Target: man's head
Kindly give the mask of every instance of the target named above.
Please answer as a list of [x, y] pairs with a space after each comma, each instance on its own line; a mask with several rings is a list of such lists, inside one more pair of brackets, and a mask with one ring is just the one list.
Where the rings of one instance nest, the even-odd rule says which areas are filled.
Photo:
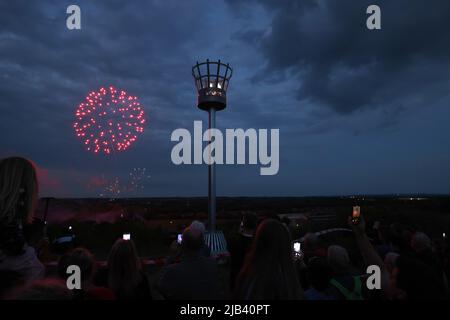
[[335, 272], [342, 273], [340, 272], [345, 272], [349, 269], [350, 265], [350, 259], [348, 253], [346, 249], [338, 245], [331, 245], [328, 249], [328, 262], [329, 264]]
[[181, 246], [182, 246], [183, 253], [188, 254], [195, 254], [199, 253], [199, 252], [202, 247], [204, 243], [203, 233], [197, 229], [195, 228], [189, 227], [184, 230], [183, 235]]
[[201, 222], [197, 220], [195, 220], [191, 223], [190, 228], [191, 228], [198, 231], [203, 234], [204, 234], [206, 229], [204, 224]]
[[417, 232], [412, 236], [411, 241], [411, 246], [414, 251], [418, 253], [431, 250], [432, 246], [430, 238], [424, 233], [420, 232]]

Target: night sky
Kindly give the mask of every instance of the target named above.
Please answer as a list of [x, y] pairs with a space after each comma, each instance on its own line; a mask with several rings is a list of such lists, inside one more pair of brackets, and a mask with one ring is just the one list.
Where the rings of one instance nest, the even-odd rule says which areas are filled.
[[[384, 1], [348, 0], [236, 0], [80, 1], [2, 1], [0, 6], [0, 157], [19, 155], [30, 158], [38, 165], [41, 184], [41, 194], [62, 197], [96, 197], [110, 181], [116, 178], [125, 184], [132, 168], [145, 168], [151, 178], [145, 179], [144, 188], [120, 196], [207, 196], [207, 165], [172, 165], [170, 154], [175, 143], [170, 141], [171, 132], [178, 128], [193, 129], [193, 120], [203, 120], [206, 127], [207, 113], [196, 109], [196, 93], [191, 71], [192, 65], [207, 58], [229, 62], [234, 71], [228, 92], [228, 108], [217, 115], [218, 128], [280, 128], [280, 170], [276, 176], [259, 176], [259, 165], [217, 167], [217, 195], [222, 196], [291, 196], [408, 193], [450, 193], [450, 0], [388, 0]], [[146, 113], [147, 121], [144, 133], [128, 150], [108, 156], [88, 153], [74, 132], [75, 110], [89, 92], [110, 84], [137, 96]], [[382, 30], [370, 31], [366, 28], [366, 7], [371, 4], [380, 5], [382, 12]], [[67, 30], [66, 25], [66, 7], [75, 3], [81, 7], [81, 30]]]

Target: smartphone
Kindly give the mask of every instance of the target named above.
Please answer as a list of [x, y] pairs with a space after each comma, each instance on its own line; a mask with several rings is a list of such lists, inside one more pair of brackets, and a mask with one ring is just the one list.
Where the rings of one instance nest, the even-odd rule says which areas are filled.
[[125, 240], [131, 240], [131, 235], [129, 234], [123, 234], [123, 235], [122, 239]]
[[293, 248], [294, 252], [298, 254], [301, 253], [301, 243], [299, 242], [294, 242], [293, 244]]
[[353, 208], [351, 222], [355, 225], [359, 224], [360, 220], [360, 206], [354, 206]]
[[182, 234], [178, 234], [177, 239], [178, 244], [181, 244], [182, 242]]

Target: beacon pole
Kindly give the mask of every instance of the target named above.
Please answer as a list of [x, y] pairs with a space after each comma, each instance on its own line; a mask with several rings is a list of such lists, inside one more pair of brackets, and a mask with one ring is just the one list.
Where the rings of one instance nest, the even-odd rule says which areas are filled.
[[[208, 170], [208, 223], [210, 232], [213, 233], [216, 231], [216, 184], [215, 161], [213, 164], [211, 161], [211, 150], [209, 150], [210, 160]], [[209, 119], [210, 139], [210, 143], [209, 148], [211, 148], [211, 129], [215, 129], [215, 110], [216, 109], [212, 108], [208, 111]]]
[[[215, 129], [216, 125], [216, 112], [226, 108], [226, 95], [230, 79], [232, 75], [232, 69], [229, 64], [225, 64], [220, 61], [211, 61], [207, 58], [206, 62], [198, 63], [192, 67], [192, 74], [194, 78], [198, 96], [198, 102], [197, 107], [202, 110], [208, 112], [208, 122], [210, 135], [209, 138], [210, 143], [208, 148], [211, 148], [212, 137], [211, 133], [211, 129]], [[208, 178], [208, 233], [205, 234], [205, 241], [210, 247], [212, 254], [219, 254], [227, 251], [226, 246], [226, 241], [222, 231], [216, 230], [216, 165], [212, 161], [211, 149], [209, 149]]]

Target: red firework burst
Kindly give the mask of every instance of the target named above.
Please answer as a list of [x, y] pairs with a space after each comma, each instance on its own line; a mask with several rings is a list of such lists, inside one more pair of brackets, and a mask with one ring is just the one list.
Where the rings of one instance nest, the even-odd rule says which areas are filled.
[[144, 131], [145, 117], [144, 112], [138, 101], [136, 96], [131, 96], [122, 90], [116, 90], [112, 85], [109, 89], [101, 88], [96, 92], [90, 92], [83, 102], [79, 105], [76, 111], [76, 120], [73, 126], [78, 137], [82, 139], [87, 150], [96, 153], [102, 152], [109, 155], [113, 151], [123, 151], [129, 148], [131, 144], [137, 140], [138, 135]]

